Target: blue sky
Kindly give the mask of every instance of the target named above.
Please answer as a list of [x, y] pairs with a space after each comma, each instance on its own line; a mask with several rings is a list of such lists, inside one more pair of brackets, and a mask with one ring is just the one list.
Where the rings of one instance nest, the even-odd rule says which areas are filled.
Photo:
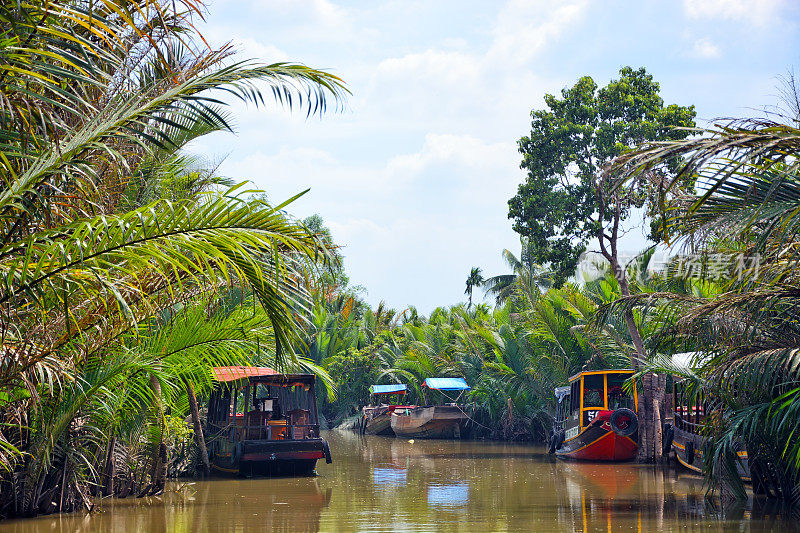
[[[464, 301], [464, 282], [472, 266], [481, 266], [486, 276], [507, 271], [500, 255], [504, 247], [518, 252], [519, 244], [507, 216], [507, 202], [523, 179], [515, 141], [528, 132], [530, 110], [543, 106], [543, 94], [555, 92], [589, 74], [602, 86], [615, 76], [622, 65], [645, 66], [660, 83], [665, 103], [695, 104], [702, 125], [715, 118], [755, 114], [754, 109], [777, 103], [779, 77], [800, 65], [800, 10], [794, 2], [774, 0], [694, 0], [657, 2], [585, 1], [376, 1], [339, 3], [327, 0], [213, 0], [202, 31], [213, 46], [233, 40], [241, 56], [269, 63], [290, 60], [329, 70], [343, 78], [353, 93], [343, 111], [309, 119], [274, 106], [258, 109], [237, 104], [232, 107], [237, 134], [219, 134], [199, 140], [191, 149], [219, 163], [222, 174], [237, 180], [249, 180], [278, 202], [310, 187], [311, 191], [288, 208], [297, 217], [320, 213], [342, 247], [351, 280], [367, 289], [366, 299], [375, 306], [381, 299], [401, 311], [410, 303], [426, 313], [437, 306]], [[634, 229], [625, 244], [631, 253], [645, 244], [644, 238]]]

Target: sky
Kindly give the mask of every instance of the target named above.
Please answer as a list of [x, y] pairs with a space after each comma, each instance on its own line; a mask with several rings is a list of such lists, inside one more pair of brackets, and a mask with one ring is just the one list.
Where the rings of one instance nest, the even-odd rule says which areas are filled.
[[[621, 66], [645, 67], [660, 84], [665, 104], [696, 105], [699, 125], [710, 125], [717, 118], [751, 116], [765, 106], [777, 104], [781, 77], [800, 66], [800, 7], [792, 0], [558, 1], [395, 1], [335, 2], [328, 0], [211, 0], [202, 33], [213, 47], [231, 40], [240, 52], [237, 57], [265, 62], [292, 61], [327, 70], [344, 79], [351, 93], [344, 107], [314, 118], [273, 105], [258, 107], [235, 104], [230, 108], [237, 133], [217, 133], [195, 142], [189, 149], [220, 165], [220, 173], [237, 181], [250, 181], [275, 203], [311, 189], [286, 209], [297, 218], [320, 214], [340, 246], [351, 281], [366, 288], [366, 300], [374, 307], [382, 300], [400, 312], [411, 304], [426, 314], [436, 307], [465, 301], [465, 281], [472, 266], [481, 267], [485, 276], [509, 272], [501, 256], [503, 248], [519, 253], [519, 239], [507, 217], [507, 203], [525, 177], [515, 142], [529, 131], [531, 110], [543, 108], [543, 98], [590, 74], [601, 87], [616, 77]], [[622, 247], [631, 254], [647, 245], [641, 232], [633, 230]]]

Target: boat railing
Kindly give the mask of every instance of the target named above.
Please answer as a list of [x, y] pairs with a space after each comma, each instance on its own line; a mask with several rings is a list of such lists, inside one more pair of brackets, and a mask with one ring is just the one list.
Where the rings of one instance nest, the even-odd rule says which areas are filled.
[[677, 411], [673, 413], [674, 426], [680, 429], [697, 433], [701, 429], [704, 427], [704, 424], [696, 423], [690, 421], [683, 418]]
[[319, 424], [302, 424], [298, 423], [292, 424], [284, 420], [270, 420], [263, 424], [251, 425], [241, 425], [234, 422], [223, 425], [209, 423], [208, 426], [211, 433], [220, 436], [225, 436], [232, 442], [243, 440], [304, 440], [320, 437]]
[[564, 429], [564, 426], [567, 421], [569, 421], [569, 417], [561, 419], [554, 419], [554, 426], [558, 427], [560, 429]]

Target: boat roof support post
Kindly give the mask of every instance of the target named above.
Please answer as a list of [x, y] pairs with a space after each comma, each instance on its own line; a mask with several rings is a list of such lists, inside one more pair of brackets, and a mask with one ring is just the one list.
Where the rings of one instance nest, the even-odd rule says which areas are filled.
[[584, 426], [583, 420], [584, 420], [583, 414], [584, 408], [584, 377], [586, 376], [580, 375], [580, 394], [579, 398], [580, 404], [579, 415], [578, 419], [579, 423], [579, 427], [582, 429]]
[[239, 387], [232, 387], [231, 393], [232, 399], [232, 408], [229, 412], [231, 422], [235, 422], [235, 418], [237, 410], [238, 396]]
[[312, 423], [318, 425], [319, 425], [318, 409], [317, 405], [316, 396], [315, 383], [312, 383], [310, 387], [310, 400], [312, 404], [311, 410], [314, 418]]

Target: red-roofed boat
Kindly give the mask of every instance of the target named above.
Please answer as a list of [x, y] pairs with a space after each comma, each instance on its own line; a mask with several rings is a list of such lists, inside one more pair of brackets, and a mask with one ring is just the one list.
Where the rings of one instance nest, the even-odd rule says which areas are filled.
[[603, 370], [582, 372], [569, 379], [570, 385], [555, 389], [557, 401], [556, 417], [549, 451], [562, 458], [592, 461], [626, 461], [634, 458], [638, 450], [638, 428], [636, 388], [634, 383], [632, 394], [625, 391], [624, 382], [634, 374], [631, 370]]
[[207, 430], [209, 437], [209, 457], [213, 468], [219, 472], [240, 475], [308, 475], [314, 471], [318, 459], [325, 458], [329, 464], [331, 459], [328, 443], [320, 437], [315, 392], [315, 376], [311, 374], [282, 374], [269, 367], [215, 367], [214, 372], [218, 384], [211, 394], [208, 411]]

